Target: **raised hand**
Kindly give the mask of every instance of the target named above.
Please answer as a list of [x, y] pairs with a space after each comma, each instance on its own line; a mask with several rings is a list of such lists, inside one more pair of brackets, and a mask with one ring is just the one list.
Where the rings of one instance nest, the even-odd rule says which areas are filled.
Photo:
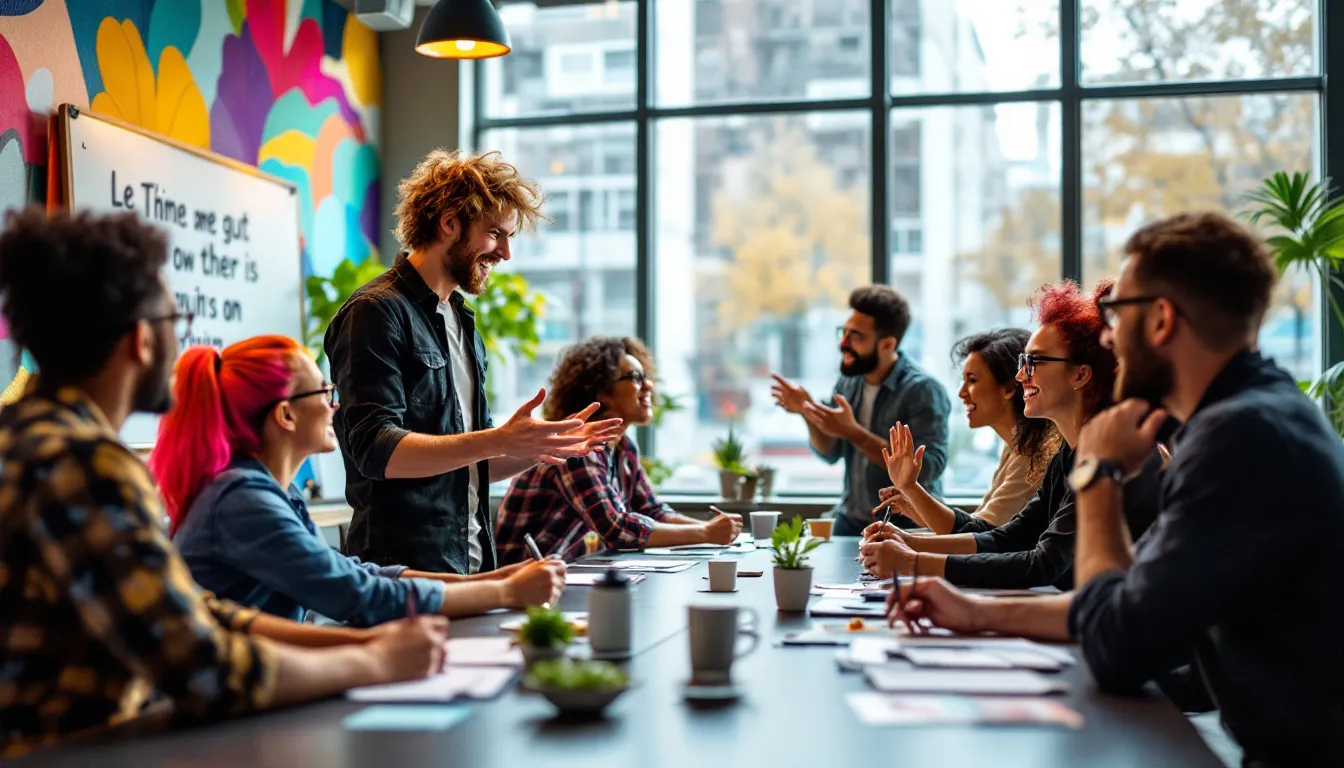
[[912, 434], [908, 426], [898, 422], [889, 431], [890, 446], [883, 448], [883, 455], [890, 480], [895, 488], [902, 493], [910, 491], [917, 485], [926, 446], [915, 448]]
[[804, 405], [813, 401], [810, 394], [802, 387], [776, 373], [771, 373], [776, 383], [771, 388], [771, 393], [776, 404], [788, 412], [794, 414], [802, 414]]
[[851, 406], [842, 395], [837, 394], [835, 397], [836, 407], [830, 407], [814, 402], [804, 404], [802, 413], [805, 419], [828, 437], [845, 439], [863, 427], [858, 424]]

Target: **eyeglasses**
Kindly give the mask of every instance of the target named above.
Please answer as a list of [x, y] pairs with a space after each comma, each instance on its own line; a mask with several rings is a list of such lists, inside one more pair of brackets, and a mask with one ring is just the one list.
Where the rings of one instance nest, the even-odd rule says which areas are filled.
[[171, 322], [177, 339], [183, 342], [190, 337], [191, 330], [194, 319], [194, 314], [189, 312], [174, 312], [165, 315], [142, 318], [147, 322], [153, 323], [162, 322]]
[[1033, 378], [1036, 364], [1044, 362], [1057, 362], [1074, 364], [1075, 361], [1065, 358], [1026, 353], [1018, 355], [1018, 369], [1023, 371], [1028, 379]]
[[335, 385], [326, 385], [319, 389], [294, 394], [287, 397], [276, 400], [270, 403], [262, 409], [262, 413], [268, 413], [274, 408], [282, 403], [289, 402], [319, 395], [325, 395], [326, 402], [328, 407], [335, 407], [337, 400], [337, 393]]
[[633, 371], [617, 378], [617, 382], [629, 380], [635, 385], [636, 389], [642, 388], [648, 379], [646, 373], [642, 371]]
[[856, 341], [863, 341], [868, 335], [851, 329], [847, 329], [843, 327], [837, 327], [836, 332], [838, 341], [845, 342], [852, 337]]
[[1148, 304], [1152, 303], [1163, 297], [1155, 296], [1137, 296], [1135, 297], [1111, 298], [1099, 298], [1096, 303], [1098, 313], [1103, 323], [1109, 328], [1113, 328], [1116, 320], [1117, 308], [1122, 306]]

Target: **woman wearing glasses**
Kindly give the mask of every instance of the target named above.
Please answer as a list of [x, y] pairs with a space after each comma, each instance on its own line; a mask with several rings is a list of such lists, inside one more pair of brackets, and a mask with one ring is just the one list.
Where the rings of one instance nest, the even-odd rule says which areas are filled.
[[[1000, 527], [984, 532], [918, 537], [879, 522], [866, 529], [860, 557], [871, 572], [884, 577], [894, 573], [939, 576], [962, 586], [994, 588], [1026, 588], [1053, 585], [1062, 590], [1072, 590], [1075, 528], [1074, 499], [1066, 478], [1073, 465], [1073, 450], [1084, 422], [1112, 404], [1117, 360], [1101, 340], [1104, 325], [1099, 303], [1111, 288], [1112, 280], [1099, 283], [1091, 296], [1085, 296], [1071, 280], [1046, 286], [1033, 297], [1032, 305], [1040, 323], [1020, 357], [1017, 379], [1022, 385], [1025, 417], [1052, 421], [1064, 442], [1047, 468], [1040, 489], [1019, 513]], [[1126, 518], [1133, 541], [1143, 534], [1155, 516], [1161, 455], [1155, 452], [1138, 477], [1129, 480], [1124, 497]], [[920, 451], [904, 431], [893, 430], [887, 451], [889, 474], [901, 478], [919, 463]]]
[[563, 588], [563, 563], [535, 563], [468, 577], [411, 571], [399, 566], [382, 567], [336, 553], [321, 537], [293, 480], [306, 458], [338, 448], [331, 421], [336, 408], [333, 386], [326, 383], [310, 355], [292, 338], [270, 335], [251, 338], [218, 351], [200, 345], [185, 350], [175, 366], [174, 407], [162, 420], [149, 463], [166, 502], [172, 534], [197, 583], [219, 596], [300, 622], [308, 609], [334, 620], [358, 626], [371, 626], [417, 613], [465, 615], [555, 601]]
[[[1052, 421], [1026, 417], [1023, 390], [1016, 378], [1030, 335], [1025, 329], [1005, 328], [975, 334], [957, 342], [952, 356], [962, 364], [962, 385], [957, 395], [965, 408], [968, 425], [973, 429], [989, 427], [1005, 444], [982, 504], [972, 513], [946, 506], [917, 482], [923, 467], [923, 449], [901, 452], [902, 461], [887, 461], [892, 486], [879, 491], [884, 501], [873, 513], [880, 514], [887, 506], [937, 534], [985, 532], [1003, 524], [1016, 515], [1037, 492], [1060, 441]], [[898, 424], [892, 431], [893, 446], [914, 442], [908, 426]]]
[[[531, 533], [542, 553], [568, 559], [583, 554], [583, 534], [595, 531], [607, 547], [626, 549], [699, 543], [731, 544], [741, 529], [740, 517], [721, 513], [707, 523], [680, 515], [658, 501], [642, 467], [635, 443], [625, 433], [606, 450], [558, 465], [538, 464], [515, 477], [501, 506], [497, 526], [498, 557], [501, 563], [520, 562], [528, 557], [524, 536]], [[565, 349], [552, 375], [548, 398], [543, 407], [545, 417], [576, 412], [594, 401], [601, 404], [593, 419], [621, 418], [625, 429], [651, 422], [654, 391], [654, 369], [651, 354], [640, 340], [627, 337], [594, 337]]]

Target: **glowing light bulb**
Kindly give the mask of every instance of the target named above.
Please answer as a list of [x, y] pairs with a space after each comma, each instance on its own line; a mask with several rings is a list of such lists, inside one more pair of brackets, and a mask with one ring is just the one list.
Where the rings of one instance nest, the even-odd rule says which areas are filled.
[[458, 40], [454, 42], [456, 48], [461, 51], [472, 51], [476, 46], [476, 41], [468, 40]]

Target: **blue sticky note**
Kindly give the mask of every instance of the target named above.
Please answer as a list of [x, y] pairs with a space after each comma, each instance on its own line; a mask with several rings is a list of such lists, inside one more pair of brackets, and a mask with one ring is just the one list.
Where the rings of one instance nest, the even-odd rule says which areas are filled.
[[383, 731], [446, 731], [467, 718], [471, 711], [469, 707], [444, 705], [381, 705], [368, 707], [344, 719], [343, 725], [348, 730]]

